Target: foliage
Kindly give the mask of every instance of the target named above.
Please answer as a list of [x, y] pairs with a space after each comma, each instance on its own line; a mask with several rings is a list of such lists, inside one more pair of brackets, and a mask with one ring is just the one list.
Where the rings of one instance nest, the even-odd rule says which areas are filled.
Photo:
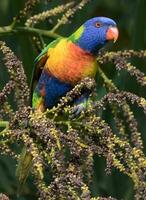
[[[56, 199], [87, 199], [98, 200], [107, 199], [112, 200], [109, 194], [102, 194], [94, 197], [92, 189], [94, 176], [94, 158], [97, 156], [105, 158], [106, 162], [105, 172], [110, 177], [113, 168], [123, 175], [122, 176], [126, 175], [133, 182], [134, 194], [134, 199], [144, 199], [146, 196], [146, 184], [145, 180], [146, 172], [146, 159], [143, 151], [144, 147], [142, 137], [138, 127], [138, 123], [134, 115], [133, 108], [133, 104], [140, 108], [146, 115], [146, 99], [133, 93], [118, 89], [112, 80], [108, 78], [101, 68], [98, 69], [98, 75], [102, 80], [102, 88], [105, 88], [105, 93], [100, 97], [96, 91], [96, 84], [94, 80], [87, 78], [83, 80], [71, 91], [64, 97], [60, 101], [57, 107], [47, 110], [43, 113], [37, 112], [33, 112], [29, 104], [29, 88], [23, 66], [21, 61], [16, 57], [14, 53], [4, 42], [0, 42], [0, 48], [3, 58], [5, 66], [9, 75], [9, 80], [4, 86], [0, 93], [0, 125], [1, 129], [0, 136], [0, 149], [1, 153], [7, 155], [17, 161], [19, 160], [21, 147], [25, 144], [33, 159], [32, 173], [34, 178], [34, 183], [37, 189], [37, 195], [39, 200]], [[56, 31], [59, 27], [67, 23], [77, 10], [82, 8], [88, 2], [87, 0], [75, 1], [70, 1], [64, 5], [60, 5], [43, 12], [33, 15], [32, 11], [36, 5], [41, 2], [38, 0], [27, 0], [24, 7], [14, 19], [12, 25], [0, 28], [0, 35], [26, 33], [31, 36], [34, 45], [38, 51], [45, 45], [44, 37], [53, 38], [61, 37]], [[102, 66], [108, 63], [112, 63], [118, 71], [125, 69], [130, 75], [134, 77], [141, 87], [145, 86], [146, 82], [146, 77], [141, 71], [131, 64], [130, 59], [134, 57], [142, 58], [146, 57], [146, 51], [124, 50], [126, 51], [108, 52], [101, 52], [98, 56], [97, 60]], [[80, 94], [81, 90], [86, 87], [91, 90], [90, 102], [86, 111], [82, 113], [78, 118], [71, 119], [72, 107], [72, 100]], [[34, 28], [37, 24], [47, 19], [62, 13], [61, 18], [57, 18], [56, 25], [49, 30], [39, 28]], [[112, 121], [105, 119], [104, 115], [107, 111], [111, 114]]]

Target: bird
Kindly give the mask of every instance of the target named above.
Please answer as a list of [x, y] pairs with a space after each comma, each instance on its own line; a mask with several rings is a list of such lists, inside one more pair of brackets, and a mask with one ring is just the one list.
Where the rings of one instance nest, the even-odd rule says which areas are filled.
[[[83, 78], [88, 77], [95, 78], [96, 73], [98, 69], [97, 57], [100, 50], [110, 41], [116, 42], [118, 38], [119, 34], [116, 22], [114, 20], [107, 17], [95, 17], [88, 20], [82, 25], [73, 33], [69, 36], [65, 38], [60, 37], [52, 42], [47, 46], [43, 50], [37, 57], [35, 60], [34, 74], [32, 80], [32, 99], [31, 101], [32, 109], [39, 112], [43, 112], [47, 109], [50, 109], [58, 104], [59, 100], [64, 96], [78, 84]], [[24, 148], [17, 170], [17, 174], [20, 185], [24, 185], [25, 182], [30, 170], [32, 162], [32, 157], [30, 153]], [[84, 109], [90, 95], [90, 91], [84, 90], [82, 94], [76, 99], [74, 99], [75, 111], [75, 116], [77, 115]]]

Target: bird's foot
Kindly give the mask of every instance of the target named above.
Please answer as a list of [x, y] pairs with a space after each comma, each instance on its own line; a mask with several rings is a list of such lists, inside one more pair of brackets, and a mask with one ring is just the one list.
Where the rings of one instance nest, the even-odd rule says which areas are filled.
[[81, 103], [81, 104], [76, 105], [71, 109], [71, 113], [70, 118], [72, 119], [77, 117], [83, 112], [86, 110], [87, 106], [85, 103]]

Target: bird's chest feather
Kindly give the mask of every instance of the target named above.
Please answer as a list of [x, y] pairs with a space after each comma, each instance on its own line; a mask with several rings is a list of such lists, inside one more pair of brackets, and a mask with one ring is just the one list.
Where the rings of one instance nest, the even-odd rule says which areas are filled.
[[48, 51], [48, 56], [49, 56], [47, 61], [45, 67], [51, 74], [60, 80], [64, 82], [68, 82], [69, 83], [74, 84], [81, 80], [83, 78], [88, 76], [90, 77], [94, 77], [96, 73], [97, 67], [96, 58], [90, 54], [84, 51], [79, 47], [71, 42], [64, 39], [54, 48], [50, 48]]

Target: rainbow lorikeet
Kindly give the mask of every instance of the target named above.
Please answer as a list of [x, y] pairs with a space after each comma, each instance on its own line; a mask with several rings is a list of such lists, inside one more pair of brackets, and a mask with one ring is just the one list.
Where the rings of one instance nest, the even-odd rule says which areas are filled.
[[[96, 61], [96, 58], [100, 49], [105, 46], [106, 43], [111, 40], [116, 41], [118, 37], [118, 31], [116, 23], [112, 19], [104, 17], [95, 17], [87, 21], [78, 29], [73, 34], [66, 38], [60, 38], [50, 43], [35, 60], [36, 64], [35, 71], [39, 72], [38, 74], [34, 73], [33, 85], [35, 85], [35, 88], [33, 92], [32, 103], [33, 109], [38, 110], [42, 112], [47, 108], [51, 108], [57, 104], [61, 97], [66, 95], [66, 93], [72, 89], [82, 78], [87, 77], [95, 77], [96, 72], [98, 68], [98, 65]], [[25, 150], [22, 155], [22, 157], [18, 166], [17, 174], [22, 185], [25, 181], [27, 176], [32, 162], [32, 156]], [[85, 91], [79, 98], [74, 100], [74, 104], [76, 105], [76, 114], [78, 114], [83, 108], [84, 103], [87, 101], [89, 95], [89, 91]]]

